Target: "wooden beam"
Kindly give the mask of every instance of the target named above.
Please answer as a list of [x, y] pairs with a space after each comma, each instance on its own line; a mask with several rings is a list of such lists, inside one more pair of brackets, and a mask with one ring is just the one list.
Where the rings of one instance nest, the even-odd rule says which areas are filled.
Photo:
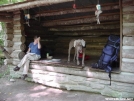
[[[53, 11], [48, 10], [50, 11], [39, 12], [34, 15], [34, 17], [45, 16], [51, 16], [60, 15], [72, 13], [79, 13], [90, 12], [94, 12], [96, 10], [96, 6], [94, 5], [95, 6], [91, 5], [89, 6], [84, 8], [82, 7], [75, 9], [72, 8], [66, 9], [52, 10]], [[119, 5], [118, 4], [120, 3], [112, 3], [110, 4], [109, 4], [105, 5], [107, 4], [101, 5], [102, 7], [102, 11], [107, 10], [115, 10], [119, 9]]]
[[118, 29], [120, 28], [119, 24], [109, 25], [105, 25], [99, 24], [101, 25], [91, 25], [81, 26], [77, 26], [73, 27], [75, 26], [68, 27], [64, 27], [52, 28], [47, 29], [50, 31], [78, 31], [91, 30], [97, 30], [95, 29], [101, 30], [99, 29], [103, 30], [104, 29], [105, 30]]
[[13, 14], [12, 13], [4, 12], [0, 12], [0, 16], [11, 16], [12, 18]]
[[123, 7], [132, 6], [134, 5], [134, 0], [122, 0], [122, 5]]
[[120, 32], [118, 31], [114, 32], [116, 31], [112, 32], [113, 31], [105, 32], [100, 31], [96, 32], [92, 32], [88, 31], [86, 32], [71, 32], [73, 33], [69, 32], [57, 32], [53, 35], [58, 35], [62, 36], [60, 35], [65, 36], [88, 36], [86, 35], [95, 36], [108, 35], [110, 35], [111, 33], [115, 35], [120, 35]]
[[24, 2], [12, 4], [8, 5], [0, 6], [0, 11], [11, 11], [22, 10], [36, 7], [47, 5], [59, 3], [68, 2], [75, 1], [73, 0], [35, 0], [37, 1]]
[[12, 18], [10, 17], [0, 16], [0, 22], [7, 22], [8, 23], [12, 22]]
[[[82, 17], [77, 17], [65, 19], [47, 21], [43, 22], [42, 25], [46, 27], [55, 26], [62, 25], [66, 25], [81, 24], [88, 23], [92, 23], [96, 22], [96, 17], [94, 16], [86, 16]], [[104, 14], [100, 15], [100, 21], [110, 21], [119, 20], [120, 18], [119, 13], [110, 13], [108, 14]]]

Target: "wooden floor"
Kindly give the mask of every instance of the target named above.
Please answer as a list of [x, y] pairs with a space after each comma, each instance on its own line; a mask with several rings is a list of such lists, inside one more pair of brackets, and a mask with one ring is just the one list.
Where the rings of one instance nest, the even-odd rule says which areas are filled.
[[[41, 59], [37, 61], [31, 61], [31, 64], [40, 64], [52, 66], [67, 67], [73, 68], [77, 68], [81, 69], [84, 68], [84, 66], [83, 68], [81, 64], [79, 66], [78, 64], [77, 66], [76, 62], [73, 62], [73, 57], [71, 57], [71, 60], [69, 64], [67, 61], [67, 56], [65, 55], [61, 55], [63, 56], [53, 56], [53, 59]], [[91, 67], [92, 64], [97, 62], [99, 58], [100, 57], [90, 57], [89, 60], [85, 60], [85, 66], [89, 68], [90, 70], [97, 71], [101, 71], [104, 72], [102, 71], [106, 72], [104, 70], [100, 69], [95, 69]], [[112, 72], [119, 73], [120, 73], [119, 66], [114, 67], [112, 68]], [[59, 61], [55, 61], [55, 59], [61, 60]], [[80, 64], [81, 62], [80, 60]]]

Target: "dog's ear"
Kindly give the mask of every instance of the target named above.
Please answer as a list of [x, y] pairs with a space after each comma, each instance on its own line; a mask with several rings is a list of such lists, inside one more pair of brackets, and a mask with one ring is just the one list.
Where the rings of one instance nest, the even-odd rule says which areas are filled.
[[85, 42], [82, 38], [81, 42], [83, 47], [85, 47]]

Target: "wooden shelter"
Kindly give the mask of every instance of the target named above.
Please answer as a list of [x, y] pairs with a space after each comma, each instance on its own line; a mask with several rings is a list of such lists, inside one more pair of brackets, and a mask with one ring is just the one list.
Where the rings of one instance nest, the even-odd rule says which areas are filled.
[[[134, 98], [134, 36], [134, 0], [100, 0], [101, 7], [103, 12], [100, 16], [100, 20], [101, 24], [96, 24], [96, 18], [94, 14], [96, 9], [96, 5], [98, 0], [75, 0], [76, 8], [77, 9], [73, 9], [74, 0], [31, 0], [25, 2], [6, 5], [0, 6], [0, 21], [6, 23], [5, 33], [6, 32], [4, 44], [5, 48], [9, 53], [11, 58], [4, 60], [5, 64], [9, 65], [10, 69], [10, 76], [20, 78], [22, 71], [16, 72], [13, 71], [13, 67], [19, 63], [21, 58], [24, 56], [27, 49], [28, 44], [33, 40], [33, 36], [37, 35], [41, 36], [41, 43], [43, 47], [42, 52], [42, 56], [46, 56], [46, 49], [52, 52], [54, 58], [61, 58], [63, 63], [48, 63], [43, 60], [35, 61], [31, 61], [30, 68], [27, 80], [43, 84], [48, 86], [70, 90], [77, 90], [91, 92], [100, 93], [103, 95], [115, 97], [125, 97]], [[112, 86], [109, 85], [109, 79], [108, 74], [104, 71], [95, 70], [90, 68], [90, 64], [96, 62], [100, 55], [105, 44], [106, 44], [107, 38], [111, 34], [119, 35], [121, 40], [120, 43], [119, 66], [114, 69], [112, 73]], [[84, 62], [86, 66], [83, 69], [79, 66], [74, 65], [73, 63], [67, 64], [67, 54], [69, 41], [73, 38], [81, 38], [85, 40], [87, 44], [86, 51], [86, 55], [90, 56], [89, 60]], [[30, 14], [29, 25], [26, 22], [25, 18], [25, 14]]]

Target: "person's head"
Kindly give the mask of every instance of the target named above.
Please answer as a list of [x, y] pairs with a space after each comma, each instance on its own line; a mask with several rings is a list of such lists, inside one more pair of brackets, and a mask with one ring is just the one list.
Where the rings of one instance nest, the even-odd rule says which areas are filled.
[[40, 36], [36, 35], [34, 37], [34, 43], [38, 43], [38, 39], [39, 37]]

